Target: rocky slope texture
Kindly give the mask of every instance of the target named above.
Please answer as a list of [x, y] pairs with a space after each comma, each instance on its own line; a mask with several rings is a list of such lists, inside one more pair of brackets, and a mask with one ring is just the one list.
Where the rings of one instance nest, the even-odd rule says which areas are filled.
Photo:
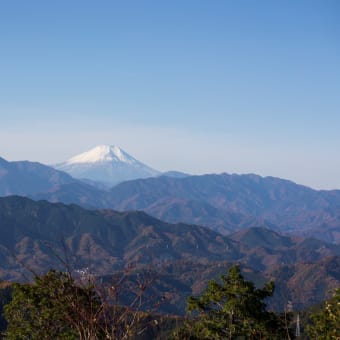
[[68, 173], [74, 177], [80, 179], [84, 179], [101, 182], [111, 186], [124, 181], [133, 179], [150, 177], [158, 175], [159, 172], [137, 160], [118, 147], [116, 146], [100, 145], [88, 151], [73, 157], [65, 162], [55, 165], [55, 168]]

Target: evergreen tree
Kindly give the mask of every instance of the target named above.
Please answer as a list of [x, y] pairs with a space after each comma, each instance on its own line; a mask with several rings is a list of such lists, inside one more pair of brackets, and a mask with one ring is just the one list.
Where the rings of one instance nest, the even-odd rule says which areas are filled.
[[184, 327], [175, 337], [185, 339], [280, 339], [289, 338], [288, 332], [283, 320], [274, 313], [266, 311], [266, 305], [264, 301], [267, 297], [272, 296], [274, 289], [274, 282], [267, 283], [263, 289], [257, 289], [252, 282], [246, 281], [241, 274], [239, 266], [236, 265], [231, 267], [227, 275], [221, 275], [221, 284], [211, 279], [206, 290], [198, 297], [189, 297], [187, 305], [187, 310], [190, 316]]
[[97, 334], [94, 328], [94, 322], [89, 322], [101, 303], [90, 285], [86, 288], [77, 286], [72, 277], [68, 274], [51, 270], [46, 274], [40, 277], [36, 276], [34, 284], [15, 284], [13, 288], [13, 296], [12, 300], [5, 308], [5, 316], [8, 323], [8, 327], [4, 338], [15, 340], [26, 339], [90, 339], [89, 335]]

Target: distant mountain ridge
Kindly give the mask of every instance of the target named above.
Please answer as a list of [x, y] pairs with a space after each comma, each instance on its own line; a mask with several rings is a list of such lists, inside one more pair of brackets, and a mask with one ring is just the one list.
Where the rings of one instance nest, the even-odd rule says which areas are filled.
[[226, 173], [195, 176], [170, 172], [170, 174], [122, 182], [110, 190], [90, 180], [83, 181], [76, 179], [65, 173], [39, 163], [27, 162], [9, 162], [0, 158], [0, 196], [7, 196], [13, 194], [28, 196], [34, 199], [44, 199], [54, 202], [74, 203], [87, 208], [96, 208], [113, 209], [121, 211], [142, 210], [155, 217], [171, 223], [181, 222], [207, 226], [223, 234], [227, 234], [250, 227], [265, 226], [277, 231], [315, 237], [329, 242], [340, 243], [340, 190], [316, 190], [282, 179], [271, 177], [263, 177], [252, 174], [239, 175]]
[[267, 225], [284, 232], [289, 232], [307, 235], [315, 235], [330, 242], [340, 242], [340, 190], [327, 191], [323, 190], [317, 191], [290, 181], [272, 177], [263, 177], [252, 174], [240, 175], [223, 173], [219, 175], [215, 174], [177, 178], [161, 177], [130, 181], [119, 184], [111, 189], [111, 206], [117, 210], [143, 210], [156, 217], [171, 222], [181, 222], [199, 224], [208, 226], [223, 233], [239, 230], [250, 226]]
[[74, 183], [75, 181], [72, 177], [65, 173], [54, 169], [37, 162], [21, 161], [9, 162], [2, 158], [0, 158], [0, 195], [4, 196], [16, 194], [19, 195], [28, 195], [40, 192], [49, 192], [64, 184]]
[[144, 178], [156, 176], [160, 174], [160, 172], [144, 164], [133, 157], [117, 146], [111, 145], [100, 145], [88, 151], [81, 154], [77, 155], [62, 163], [56, 164], [54, 167], [69, 174], [74, 178], [91, 180], [101, 182], [111, 186], [124, 181], [140, 178]]

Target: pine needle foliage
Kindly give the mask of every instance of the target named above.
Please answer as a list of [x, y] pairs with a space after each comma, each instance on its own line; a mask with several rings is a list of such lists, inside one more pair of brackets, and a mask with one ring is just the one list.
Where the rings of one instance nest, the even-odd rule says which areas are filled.
[[220, 282], [213, 280], [210, 281], [205, 291], [198, 297], [189, 297], [187, 304], [188, 318], [183, 329], [176, 333], [174, 338], [181, 339], [209, 339], [213, 340], [218, 339], [283, 339], [290, 338], [288, 330], [285, 326], [284, 319], [272, 312], [266, 310], [265, 299], [273, 295], [274, 289], [274, 282], [267, 283], [262, 289], [257, 289], [253, 283], [245, 280], [241, 274], [239, 265], [234, 265], [229, 270], [227, 275], [222, 275]]

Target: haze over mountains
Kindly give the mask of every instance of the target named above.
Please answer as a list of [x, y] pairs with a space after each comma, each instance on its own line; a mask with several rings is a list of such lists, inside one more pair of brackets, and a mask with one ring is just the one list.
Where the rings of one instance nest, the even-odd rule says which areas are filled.
[[179, 179], [162, 177], [124, 182], [111, 189], [112, 201], [112, 207], [119, 210], [143, 210], [158, 218], [173, 222], [179, 222], [194, 223], [208, 226], [224, 234], [250, 226], [264, 225], [283, 232], [290, 232], [320, 237], [325, 240], [340, 242], [339, 230], [340, 220], [340, 190], [319, 191], [284, 180], [278, 178], [253, 175], [220, 174], [216, 175], [191, 176]]
[[63, 185], [74, 183], [75, 179], [63, 172], [57, 171], [52, 168], [36, 162], [23, 161], [13, 162], [9, 162], [2, 158], [0, 158], [0, 195], [3, 196], [14, 194], [21, 195], [28, 195], [43, 192], [48, 192], [54, 190]]
[[[63, 164], [70, 170], [79, 171], [80, 177], [87, 171], [89, 175], [98, 173], [105, 177], [93, 177], [81, 180], [76, 179], [65, 173], [38, 163], [0, 161], [0, 196], [7, 196], [13, 194], [28, 196], [34, 199], [44, 199], [54, 202], [74, 203], [89, 208], [115, 209], [121, 211], [142, 210], [153, 216], [168, 222], [175, 223], [180, 222], [203, 225], [223, 234], [227, 234], [250, 227], [265, 226], [278, 231], [314, 237], [331, 242], [340, 242], [340, 190], [319, 191], [284, 180], [272, 177], [263, 177], [251, 174], [243, 175], [228, 174], [192, 176], [174, 172], [158, 176], [159, 173], [133, 158], [117, 147], [99, 146]], [[92, 183], [95, 178], [108, 182], [105, 173], [114, 175], [116, 166], [119, 174], [124, 167], [129, 168], [138, 177], [138, 171], [144, 170], [142, 176], [149, 177], [122, 182], [111, 189], [102, 190]], [[158, 177], [150, 177], [153, 172]], [[131, 172], [125, 171], [131, 176]]]
[[164, 312], [183, 313], [186, 296], [200, 292], [210, 278], [215, 278], [226, 270], [231, 263], [239, 262], [249, 278], [260, 284], [272, 278], [277, 284], [273, 307], [283, 309], [285, 301], [290, 300], [300, 308], [324, 300], [332, 289], [340, 285], [340, 190], [316, 190], [282, 179], [251, 174], [240, 175], [223, 173], [193, 176], [173, 171], [161, 174], [114, 146], [99, 146], [56, 167], [70, 173], [42, 164], [27, 161], [9, 162], [0, 157], [0, 197], [0, 232], [0, 279], [21, 280], [28, 269], [37, 272], [61, 267], [60, 258], [67, 255], [70, 265], [75, 269], [89, 268], [98, 275], [110, 275], [133, 264], [136, 270], [152, 267], [157, 273], [158, 278], [154, 293], [159, 296], [170, 291], [171, 299], [162, 307]]

